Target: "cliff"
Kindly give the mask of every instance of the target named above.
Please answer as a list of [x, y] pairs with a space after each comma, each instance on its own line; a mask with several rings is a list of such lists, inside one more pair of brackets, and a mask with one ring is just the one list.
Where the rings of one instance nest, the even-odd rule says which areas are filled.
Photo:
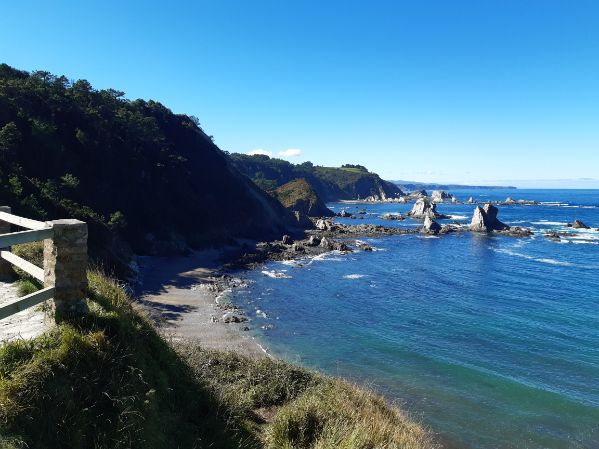
[[333, 216], [334, 214], [317, 195], [311, 185], [305, 179], [301, 178], [289, 182], [275, 189], [273, 193], [282, 204], [286, 208], [293, 211], [298, 211], [309, 216], [316, 217]]
[[370, 196], [387, 197], [394, 197], [403, 192], [394, 184], [381, 179], [376, 173], [372, 173], [362, 166], [354, 165], [346, 165], [342, 167], [328, 167], [316, 166], [309, 162], [305, 162], [301, 164], [293, 164], [287, 161], [262, 155], [247, 155], [235, 153], [231, 155], [231, 159], [236, 168], [260, 186], [266, 190], [274, 189], [286, 183], [299, 178], [305, 179], [323, 201], [330, 201], [354, 199], [363, 199]]

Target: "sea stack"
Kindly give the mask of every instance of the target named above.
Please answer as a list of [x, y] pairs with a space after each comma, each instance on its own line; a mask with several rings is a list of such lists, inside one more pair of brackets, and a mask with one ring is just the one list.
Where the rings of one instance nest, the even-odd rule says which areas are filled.
[[419, 198], [415, 203], [411, 211], [407, 215], [413, 218], [419, 218], [423, 219], [426, 217], [434, 218], [438, 218], [442, 216], [436, 211], [436, 204], [432, 202], [425, 198]]
[[426, 216], [424, 220], [423, 229], [422, 227], [422, 232], [429, 234], [438, 234], [441, 230], [442, 228], [440, 224], [433, 220], [430, 216]]
[[438, 202], [443, 202], [448, 199], [452, 199], [454, 197], [446, 191], [436, 190], [434, 192], [433, 190], [431, 197], [433, 202], [440, 203]]
[[477, 232], [488, 232], [504, 230], [509, 228], [509, 227], [497, 219], [498, 209], [494, 206], [490, 204], [485, 204], [484, 207], [477, 206], [474, 211], [470, 226], [470, 230]]
[[466, 202], [471, 204], [475, 202], [474, 198], [472, 196], [467, 200], [468, 201]]

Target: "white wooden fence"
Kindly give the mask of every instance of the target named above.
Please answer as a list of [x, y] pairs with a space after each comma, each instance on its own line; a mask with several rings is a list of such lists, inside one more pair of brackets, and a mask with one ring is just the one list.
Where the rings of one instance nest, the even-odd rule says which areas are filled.
[[[10, 265], [14, 265], [43, 283], [44, 288], [31, 294], [19, 298], [0, 306], [0, 320], [50, 299], [54, 298], [56, 312], [71, 312], [77, 309], [85, 308], [86, 269], [87, 263], [87, 225], [77, 220], [60, 220], [43, 222], [13, 215], [9, 207], [3, 205], [0, 209], [0, 276], [10, 275], [11, 271]], [[39, 267], [11, 252], [10, 246], [44, 240], [44, 267]], [[11, 225], [27, 230], [11, 232]]]

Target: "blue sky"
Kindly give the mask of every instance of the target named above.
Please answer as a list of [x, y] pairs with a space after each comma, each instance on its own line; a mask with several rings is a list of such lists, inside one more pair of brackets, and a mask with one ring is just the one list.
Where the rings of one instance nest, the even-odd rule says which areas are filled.
[[297, 162], [308, 160], [327, 166], [359, 162], [389, 179], [481, 183], [514, 183], [524, 186], [599, 187], [599, 64], [599, 2], [579, 0], [368, 1], [158, 1], [48, 2], [23, 0], [3, 3], [0, 18], [0, 61], [25, 70], [42, 69], [74, 79], [85, 78], [98, 88], [111, 87], [125, 91], [128, 98], [156, 99], [177, 112], [195, 115], [223, 150], [245, 152], [261, 149]]

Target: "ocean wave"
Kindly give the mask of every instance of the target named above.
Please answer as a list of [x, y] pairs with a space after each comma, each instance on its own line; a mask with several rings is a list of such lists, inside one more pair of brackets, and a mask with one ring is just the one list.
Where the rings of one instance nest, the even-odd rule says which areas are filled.
[[573, 263], [549, 258], [538, 258], [528, 255], [509, 250], [510, 249], [497, 249], [493, 248], [493, 251], [505, 254], [512, 256], [523, 258], [525, 259], [547, 264], [563, 266], [576, 266]]
[[450, 218], [456, 220], [464, 220], [468, 219], [468, 217], [464, 215], [450, 215]]
[[539, 262], [547, 263], [549, 264], [563, 266], [573, 266], [575, 265], [569, 262], [561, 261], [559, 261], [554, 259], [546, 258], [542, 258], [538, 259], [533, 259]]
[[344, 275], [343, 278], [346, 279], [360, 279], [365, 277], [368, 275], [360, 274], [350, 274], [348, 275]]
[[565, 226], [566, 224], [567, 223], [550, 221], [540, 220], [542, 221], [532, 222], [530, 223], [532, 224], [539, 225], [558, 226]]
[[282, 279], [290, 279], [293, 278], [289, 275], [283, 270], [279, 271], [273, 270], [265, 270], [261, 271], [261, 273], [266, 276], [271, 278]]

